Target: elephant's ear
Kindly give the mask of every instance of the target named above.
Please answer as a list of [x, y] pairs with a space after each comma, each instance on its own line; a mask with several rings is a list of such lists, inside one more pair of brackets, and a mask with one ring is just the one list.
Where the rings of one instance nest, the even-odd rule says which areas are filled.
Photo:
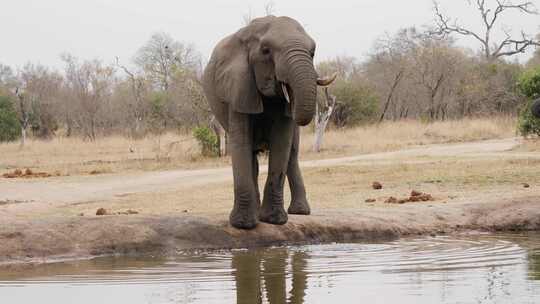
[[254, 114], [263, 112], [263, 106], [262, 99], [257, 89], [254, 75], [248, 59], [248, 50], [238, 33], [225, 39], [219, 47], [219, 51], [216, 58], [215, 81], [217, 88], [217, 94], [222, 101], [229, 103], [236, 112]]

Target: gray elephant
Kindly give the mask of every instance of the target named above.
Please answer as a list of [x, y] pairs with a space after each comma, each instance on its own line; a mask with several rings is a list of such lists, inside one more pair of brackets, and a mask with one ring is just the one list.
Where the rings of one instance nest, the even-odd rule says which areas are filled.
[[534, 117], [539, 118], [540, 118], [540, 97], [532, 102], [531, 111]]
[[[310, 123], [315, 113], [317, 85], [329, 85], [336, 78], [319, 79], [314, 67], [315, 42], [297, 21], [288, 17], [267, 16], [255, 19], [248, 25], [218, 43], [204, 72], [203, 81], [204, 92], [215, 116], [228, 133], [234, 180], [234, 206], [230, 216], [230, 222], [235, 228], [252, 229], [261, 221], [273, 224], [286, 224], [288, 216], [284, 209], [283, 189], [285, 177], [288, 179], [292, 198], [288, 211], [289, 214], [309, 215], [310, 210], [298, 161], [299, 139], [299, 126], [304, 126]], [[269, 150], [269, 168], [261, 206], [258, 186], [258, 167], [257, 152]]]

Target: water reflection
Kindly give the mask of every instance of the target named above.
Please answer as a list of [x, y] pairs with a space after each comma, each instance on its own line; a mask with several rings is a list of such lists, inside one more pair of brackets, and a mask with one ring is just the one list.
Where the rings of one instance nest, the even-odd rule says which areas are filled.
[[413, 238], [375, 244], [340, 244], [225, 251], [186, 252], [171, 259], [147, 258], [101, 258], [90, 261], [50, 264], [23, 270], [0, 270], [0, 303], [89, 303], [183, 303], [187, 304], [238, 303], [300, 304], [305, 303], [356, 303], [361, 300], [374, 303], [540, 303], [540, 232], [526, 235], [473, 235], [458, 237]]
[[529, 267], [528, 266], [529, 272], [529, 278], [535, 280], [540, 280], [540, 252], [535, 251], [530, 253], [528, 257], [528, 261]]
[[[236, 287], [236, 303], [241, 304], [263, 303], [263, 294], [269, 304], [281, 304], [285, 303], [296, 304], [300, 304], [304, 303], [304, 297], [306, 293], [307, 279], [306, 266], [307, 268], [307, 254], [301, 251], [297, 251], [292, 253], [289, 260], [289, 249], [283, 248], [268, 251], [262, 256], [260, 252], [248, 251], [233, 251], [232, 262], [232, 267], [234, 272]], [[287, 293], [287, 267], [289, 262], [290, 263], [292, 278], [291, 277], [292, 286], [288, 295]]]

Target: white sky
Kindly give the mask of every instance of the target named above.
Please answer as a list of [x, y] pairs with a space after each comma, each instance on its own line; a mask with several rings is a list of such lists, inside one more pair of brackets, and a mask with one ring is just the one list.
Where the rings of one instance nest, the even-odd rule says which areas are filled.
[[[224, 36], [234, 32], [243, 24], [243, 16], [250, 11], [256, 16], [264, 14], [264, 6], [269, 1], [225, 0], [108, 0], [0, 0], [0, 62], [17, 68], [30, 61], [59, 68], [63, 66], [58, 56], [65, 51], [81, 58], [99, 58], [111, 63], [117, 55], [124, 62], [130, 61], [137, 49], [147, 41], [153, 32], [164, 31], [181, 41], [193, 43], [206, 61], [214, 45]], [[274, 0], [275, 14], [291, 16], [301, 22], [309, 33], [317, 42], [317, 59], [321, 60], [341, 55], [354, 56], [361, 59], [370, 51], [375, 40], [386, 32], [393, 33], [400, 28], [416, 25], [421, 26], [433, 21], [432, 0]], [[440, 0], [444, 10], [448, 15], [458, 17], [461, 23], [469, 25], [473, 28], [480, 28], [478, 12], [467, 4], [467, 0]], [[540, 33], [540, 16], [525, 16], [509, 13], [502, 21], [516, 31], [523, 29], [529, 33]], [[478, 45], [469, 39], [460, 39], [459, 44], [477, 49]], [[540, 0], [532, 0], [536, 5], [540, 8]], [[528, 56], [520, 56], [523, 61]]]

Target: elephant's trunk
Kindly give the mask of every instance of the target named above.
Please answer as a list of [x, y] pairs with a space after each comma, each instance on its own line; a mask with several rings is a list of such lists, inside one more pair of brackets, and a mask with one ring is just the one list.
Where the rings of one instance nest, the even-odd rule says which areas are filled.
[[307, 51], [301, 49], [297, 49], [290, 52], [288, 58], [288, 64], [289, 68], [288, 73], [288, 84], [292, 90], [293, 103], [292, 114], [294, 119], [299, 126], [304, 126], [310, 123], [313, 118], [315, 113], [317, 90], [317, 74], [314, 68], [312, 59]]

